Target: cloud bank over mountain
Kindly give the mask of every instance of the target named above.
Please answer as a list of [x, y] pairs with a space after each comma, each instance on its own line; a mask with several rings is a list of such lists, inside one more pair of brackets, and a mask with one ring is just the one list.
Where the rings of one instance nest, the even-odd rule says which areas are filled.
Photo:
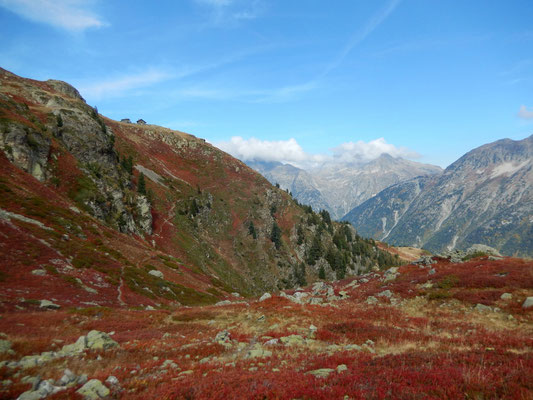
[[387, 142], [383, 137], [367, 142], [361, 141], [343, 143], [321, 154], [312, 154], [305, 151], [295, 138], [285, 140], [271, 141], [254, 138], [246, 139], [239, 136], [234, 136], [228, 141], [213, 143], [218, 147], [239, 159], [246, 162], [250, 161], [279, 162], [286, 164], [291, 164], [300, 168], [311, 168], [328, 163], [363, 163], [373, 160], [386, 153], [394, 157], [399, 157], [409, 159], [421, 158], [419, 153], [405, 147], [399, 147]]

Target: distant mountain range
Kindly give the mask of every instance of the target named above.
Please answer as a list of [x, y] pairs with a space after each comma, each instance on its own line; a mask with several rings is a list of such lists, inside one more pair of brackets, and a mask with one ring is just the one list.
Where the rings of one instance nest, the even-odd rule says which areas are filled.
[[494, 247], [507, 255], [533, 256], [533, 135], [520, 141], [505, 139], [484, 145], [471, 151], [449, 166], [441, 174], [416, 178], [393, 185], [353, 209], [343, 219], [352, 223], [361, 235], [368, 236], [393, 244], [423, 247], [431, 251], [439, 251], [456, 248], [464, 249], [475, 243], [483, 243]]
[[267, 178], [272, 183], [278, 183], [282, 189], [288, 189], [299, 202], [310, 205], [314, 210], [326, 209], [334, 219], [340, 219], [354, 208], [386, 188], [397, 183], [421, 176], [440, 174], [443, 170], [437, 166], [419, 163], [399, 158], [395, 158], [386, 153], [373, 160], [365, 163], [341, 163], [333, 162], [325, 164], [321, 167], [308, 170], [301, 169], [291, 165], [277, 162], [250, 161], [246, 163]]

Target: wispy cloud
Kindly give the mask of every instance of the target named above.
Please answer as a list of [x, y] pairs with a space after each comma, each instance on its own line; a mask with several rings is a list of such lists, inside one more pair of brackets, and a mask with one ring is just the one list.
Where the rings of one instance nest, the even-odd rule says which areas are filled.
[[[79, 82], [77, 84], [80, 90], [83, 95], [96, 100], [106, 97], [117, 97], [129, 94], [132, 90], [142, 88], [148, 87], [159, 82], [172, 80], [177, 81], [212, 70], [215, 70], [225, 65], [233, 63], [251, 54], [262, 51], [266, 48], [257, 48], [232, 54], [218, 60], [212, 63], [201, 64], [197, 65], [183, 66], [178, 69], [174, 68], [148, 67], [143, 70], [125, 74], [112, 76], [103, 80]], [[224, 92], [211, 89], [203, 89], [196, 87], [190, 87], [175, 92], [179, 97], [223, 99], [227, 98]], [[167, 87], [167, 95], [171, 94]]]
[[154, 68], [149, 68], [146, 71], [117, 76], [101, 81], [92, 82], [79, 85], [79, 90], [82, 95], [92, 99], [100, 99], [106, 97], [113, 97], [120, 96], [131, 90], [145, 87], [172, 78], [173, 75], [165, 71]]
[[260, 140], [255, 138], [245, 139], [239, 136], [235, 136], [228, 141], [222, 141], [214, 144], [221, 149], [244, 161], [262, 161], [287, 163], [302, 168], [312, 168], [326, 163], [330, 164], [341, 163], [363, 163], [373, 160], [386, 153], [392, 156], [411, 159], [421, 157], [417, 152], [404, 147], [398, 147], [387, 142], [383, 137], [367, 142], [361, 141], [344, 143], [322, 154], [311, 154], [305, 151], [294, 138], [276, 141]]
[[353, 49], [355, 47], [362, 42], [387, 19], [393, 12], [399, 4], [401, 0], [390, 0], [382, 9], [369, 20], [368, 20], [366, 24], [356, 31], [353, 34], [348, 42], [342, 50], [329, 64], [323, 72], [321, 76], [325, 76], [338, 67]]
[[525, 105], [522, 105], [520, 108], [518, 113], [517, 116], [522, 119], [528, 120], [532, 120], [533, 118], [533, 107], [530, 111]]
[[90, 28], [98, 28], [107, 25], [100, 16], [96, 15], [91, 8], [95, 1], [87, 0], [0, 0], [0, 6], [7, 9], [24, 18], [74, 32], [78, 32]]
[[185, 99], [224, 100], [232, 100], [250, 103], [282, 103], [293, 100], [302, 93], [313, 90], [317, 87], [318, 83], [313, 81], [297, 85], [290, 85], [269, 89], [246, 89], [221, 87], [223, 88], [207, 87], [198, 85], [186, 87], [175, 91], [175, 96]]
[[206, 9], [207, 9], [212, 25], [219, 26], [234, 23], [244, 20], [251, 20], [257, 18], [263, 12], [265, 5], [263, 0], [193, 0], [198, 4]]

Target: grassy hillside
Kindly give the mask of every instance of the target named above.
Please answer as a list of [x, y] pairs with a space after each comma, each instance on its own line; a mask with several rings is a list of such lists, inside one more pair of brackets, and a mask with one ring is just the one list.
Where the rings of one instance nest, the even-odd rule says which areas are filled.
[[271, 185], [261, 176], [236, 159], [192, 135], [152, 125], [141, 125], [117, 122], [101, 116], [96, 109], [88, 106], [75, 89], [64, 82], [27, 80], [1, 69], [0, 121], [0, 244], [4, 249], [0, 256], [3, 269], [0, 284], [5, 309], [23, 305], [24, 301], [52, 297], [61, 305], [138, 306], [159, 306], [172, 303], [185, 305], [214, 303], [236, 292], [245, 296], [302, 285], [319, 279], [337, 279], [373, 268], [399, 264], [399, 259], [377, 248], [373, 242], [361, 239], [349, 225], [334, 223], [326, 212], [318, 214], [294, 201], [289, 194]]

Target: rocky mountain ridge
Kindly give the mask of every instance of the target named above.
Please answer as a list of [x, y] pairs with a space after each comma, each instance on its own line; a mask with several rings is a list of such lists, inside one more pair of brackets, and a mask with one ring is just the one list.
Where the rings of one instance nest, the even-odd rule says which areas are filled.
[[7, 266], [0, 276], [1, 300], [22, 306], [27, 299], [40, 299], [43, 284], [61, 306], [88, 303], [104, 306], [135, 304], [152, 307], [170, 303], [185, 304], [214, 303], [236, 293], [243, 295], [279, 290], [323, 278], [333, 279], [367, 270], [377, 265], [396, 264], [399, 260], [358, 236], [348, 224], [333, 222], [327, 213], [318, 214], [294, 201], [288, 193], [272, 186], [264, 178], [241, 162], [193, 135], [156, 126], [117, 122], [100, 115], [96, 109], [87, 105], [76, 89], [64, 82], [29, 80], [0, 69], [0, 228], [1, 264]]
[[488, 244], [505, 254], [533, 256], [533, 186], [533, 135], [520, 141], [505, 139], [484, 145], [471, 151], [449, 166], [441, 175], [418, 178], [389, 187], [348, 213], [344, 219], [352, 223], [360, 233], [394, 244], [411, 245], [437, 251], [466, 248], [476, 243]]
[[441, 173], [442, 169], [436, 166], [414, 162], [400, 158], [396, 158], [384, 153], [377, 158], [368, 162], [360, 163], [343, 163], [337, 162], [327, 163], [322, 166], [307, 170], [300, 169], [291, 165], [273, 162], [247, 162], [250, 166], [262, 174], [272, 183], [278, 183], [281, 188], [289, 190], [297, 200], [305, 204], [309, 204], [317, 211], [323, 209], [327, 210], [335, 219], [340, 219], [347, 213], [355, 207], [391, 185], [416, 177]]

